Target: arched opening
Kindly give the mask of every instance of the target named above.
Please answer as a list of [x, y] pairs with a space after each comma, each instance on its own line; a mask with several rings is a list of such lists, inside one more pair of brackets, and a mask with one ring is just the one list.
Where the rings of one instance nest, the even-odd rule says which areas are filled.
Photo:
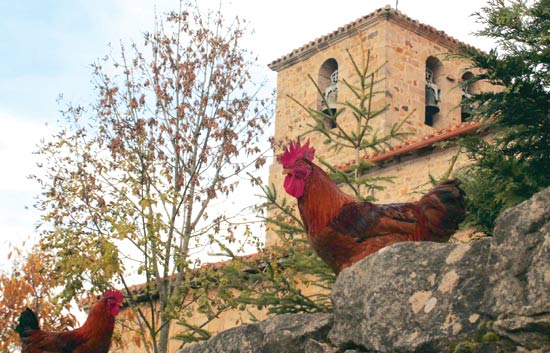
[[323, 122], [326, 128], [331, 129], [336, 127], [336, 117], [335, 117], [337, 106], [336, 108], [338, 92], [338, 62], [332, 58], [325, 61], [322, 65], [320, 69], [317, 83], [323, 95], [318, 97], [318, 105], [317, 109], [329, 116], [325, 117]]
[[429, 57], [426, 62], [426, 74], [425, 97], [425, 125], [433, 126], [438, 114], [440, 111], [440, 103], [441, 99], [440, 94], [440, 86], [438, 81], [441, 76], [442, 64], [436, 57]]
[[478, 93], [477, 86], [477, 82], [470, 82], [474, 77], [473, 73], [467, 71], [461, 76], [462, 81], [461, 92], [461, 121], [463, 122], [467, 120], [471, 117], [474, 106], [473, 106], [472, 102], [468, 101], [474, 94]]

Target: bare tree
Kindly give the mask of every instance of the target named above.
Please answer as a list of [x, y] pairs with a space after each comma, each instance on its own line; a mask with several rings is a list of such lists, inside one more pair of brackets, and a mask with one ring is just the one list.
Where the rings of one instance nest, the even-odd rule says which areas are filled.
[[[59, 275], [56, 282], [64, 288], [63, 296], [68, 299], [83, 292], [89, 282], [93, 289], [104, 289], [114, 278], [130, 291], [129, 302], [147, 351], [166, 353], [171, 322], [178, 317], [192, 334], [204, 335], [202, 328], [187, 323], [180, 313], [187, 300], [198, 301], [197, 291], [208, 286], [197, 285], [192, 271], [195, 265], [192, 252], [195, 246], [222, 229], [223, 215], [212, 211], [212, 200], [230, 196], [246, 169], [260, 168], [266, 162], [259, 147], [271, 114], [271, 97], [261, 98], [263, 84], [254, 85], [250, 73], [256, 59], [239, 45], [245, 29], [238, 17], [227, 23], [220, 10], [203, 15], [192, 2], [182, 2], [179, 11], [168, 14], [152, 33], [146, 33], [144, 50], [134, 43], [129, 49], [121, 45], [120, 55], [110, 55], [93, 65], [97, 100], [88, 108], [71, 106], [63, 112], [66, 121], [64, 129], [41, 147], [39, 152], [44, 158], [44, 177], [36, 177], [44, 189], [37, 206], [42, 212], [42, 248]], [[130, 289], [130, 283], [137, 280], [143, 284], [143, 293], [151, 309], [144, 311]], [[231, 305], [219, 302], [218, 309], [208, 312], [208, 321]]]

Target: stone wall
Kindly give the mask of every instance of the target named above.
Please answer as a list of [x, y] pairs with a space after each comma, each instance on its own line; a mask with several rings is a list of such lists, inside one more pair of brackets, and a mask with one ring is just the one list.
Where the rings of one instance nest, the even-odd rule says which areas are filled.
[[[141, 329], [137, 325], [135, 319], [135, 315], [129, 307], [123, 307], [117, 318], [117, 324], [115, 328], [115, 332], [119, 332], [119, 339], [114, 339], [110, 352], [137, 353], [146, 353], [145, 348], [140, 340], [138, 333]], [[249, 306], [244, 310], [234, 309], [228, 310], [222, 313], [202, 328], [215, 335], [216, 334], [234, 327], [247, 324], [253, 321], [251, 315], [257, 320], [264, 320], [269, 316], [267, 310], [260, 310], [253, 306]], [[185, 319], [191, 324], [199, 326], [203, 324], [206, 320], [206, 314], [199, 313], [197, 310], [193, 310], [193, 316]], [[140, 304], [145, 317], [151, 318], [151, 307], [153, 306], [157, 312], [156, 316], [158, 319], [158, 303], [144, 302]], [[184, 332], [185, 328], [179, 324], [174, 319], [170, 331], [171, 338], [180, 333]], [[169, 341], [168, 353], [174, 352], [181, 348], [182, 341], [171, 339]], [[302, 286], [298, 288], [306, 295], [311, 295], [313, 292], [313, 287]], [[192, 298], [187, 298], [185, 302], [189, 302]], [[210, 295], [216, 296], [215, 291]], [[196, 305], [191, 306], [196, 308]]]
[[[394, 178], [391, 183], [380, 184], [385, 186], [384, 190], [376, 191], [374, 195], [379, 203], [409, 202], [419, 199], [420, 195], [425, 193], [433, 187], [429, 178], [430, 175], [437, 179], [441, 178], [446, 175], [457, 152], [457, 147], [442, 149], [429, 149], [412, 154], [402, 156], [393, 160], [387, 161], [383, 166], [374, 168], [369, 174], [369, 176], [376, 177], [386, 176]], [[461, 156], [455, 164], [454, 170], [467, 164], [468, 160], [465, 156]]]
[[[138, 331], [143, 330], [136, 324], [134, 312], [126, 306], [121, 311], [117, 319], [117, 325], [116, 330], [122, 333], [117, 343], [116, 339], [110, 351], [110, 352], [139, 353], [145, 353], [146, 351]], [[214, 334], [241, 325], [246, 324], [251, 322], [250, 316], [249, 312], [237, 310], [228, 310], [202, 328]], [[206, 321], [206, 315], [194, 310], [193, 317], [187, 319], [189, 323], [198, 326]], [[169, 339], [168, 352], [174, 352], [181, 348], [182, 341], [174, 339]], [[183, 332], [185, 328], [173, 321], [170, 331], [170, 337], [173, 337]], [[255, 308], [251, 307], [247, 310], [260, 320], [267, 318], [267, 314], [265, 310], [261, 311]], [[141, 309], [146, 318], [151, 318], [151, 303], [141, 303]], [[158, 317], [158, 302], [152, 303], [157, 312], [155, 317]]]

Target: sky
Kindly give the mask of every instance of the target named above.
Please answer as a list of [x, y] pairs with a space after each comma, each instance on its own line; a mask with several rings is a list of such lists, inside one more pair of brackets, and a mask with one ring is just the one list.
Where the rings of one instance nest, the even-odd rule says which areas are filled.
[[[1, 0], [0, 5], [0, 253], [0, 271], [8, 263], [6, 256], [9, 243], [19, 244], [25, 239], [36, 239], [35, 226], [40, 216], [33, 208], [34, 200], [41, 190], [28, 176], [37, 172], [37, 157], [33, 154], [41, 140], [58, 130], [61, 119], [58, 97], [76, 104], [90, 102], [94, 94], [91, 79], [91, 64], [110, 52], [109, 43], [116, 47], [119, 43], [142, 42], [142, 33], [153, 29], [156, 13], [161, 14], [178, 8], [179, 0], [29, 0], [15, 1]], [[284, 0], [270, 1], [248, 0], [220, 0], [227, 18], [236, 15], [248, 20], [252, 33], [242, 45], [258, 55], [260, 68], [256, 74], [262, 75], [274, 89], [277, 76], [267, 68], [267, 64], [315, 39], [376, 10], [387, 5], [396, 7], [396, 1], [378, 0]], [[481, 0], [400, 0], [397, 5], [399, 11], [414, 19], [444, 31], [455, 38], [488, 51], [494, 44], [491, 40], [472, 35], [480, 26], [471, 15], [486, 3]], [[201, 6], [218, 8], [219, 0], [199, 0]]]

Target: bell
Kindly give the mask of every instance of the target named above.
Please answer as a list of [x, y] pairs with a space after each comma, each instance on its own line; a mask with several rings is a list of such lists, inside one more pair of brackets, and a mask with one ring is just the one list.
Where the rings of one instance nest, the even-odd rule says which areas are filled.
[[436, 114], [440, 111], [440, 109], [438, 105], [437, 93], [434, 88], [427, 85], [426, 87], [425, 94], [426, 115], [428, 115], [432, 116]]
[[472, 105], [468, 104], [462, 104], [461, 107], [461, 120], [464, 121], [470, 117], [472, 113]]
[[335, 115], [337, 110], [336, 107], [336, 94], [327, 94], [326, 100], [328, 107], [325, 106], [325, 108], [322, 112], [331, 117], [324, 117], [323, 120], [323, 125], [324, 125], [326, 129], [332, 129], [336, 128], [336, 123], [335, 119], [336, 119]]
[[461, 121], [465, 121], [466, 120], [472, 115], [473, 105], [465, 101], [472, 97], [468, 90], [468, 87], [464, 87], [462, 91], [461, 115]]
[[329, 109], [336, 109], [337, 103], [337, 92], [336, 90], [330, 91], [327, 90], [325, 97], [326, 103], [326, 108]]
[[336, 119], [335, 115], [337, 110], [337, 101], [336, 103], [337, 95], [337, 89], [330, 90], [331, 87], [329, 87], [326, 92], [325, 98], [326, 102], [325, 108], [322, 112], [327, 115], [332, 117], [331, 118], [327, 117], [323, 117], [323, 124], [326, 129], [332, 129], [336, 128], [336, 123], [335, 119]]
[[338, 88], [337, 84], [338, 80], [338, 70], [335, 70], [331, 75], [331, 83], [326, 89], [324, 93], [326, 103], [324, 105], [323, 113], [332, 117], [332, 118], [325, 117], [323, 120], [323, 123], [326, 129], [332, 129], [336, 128], [336, 123], [334, 115], [336, 114], [337, 108], [337, 102]]

